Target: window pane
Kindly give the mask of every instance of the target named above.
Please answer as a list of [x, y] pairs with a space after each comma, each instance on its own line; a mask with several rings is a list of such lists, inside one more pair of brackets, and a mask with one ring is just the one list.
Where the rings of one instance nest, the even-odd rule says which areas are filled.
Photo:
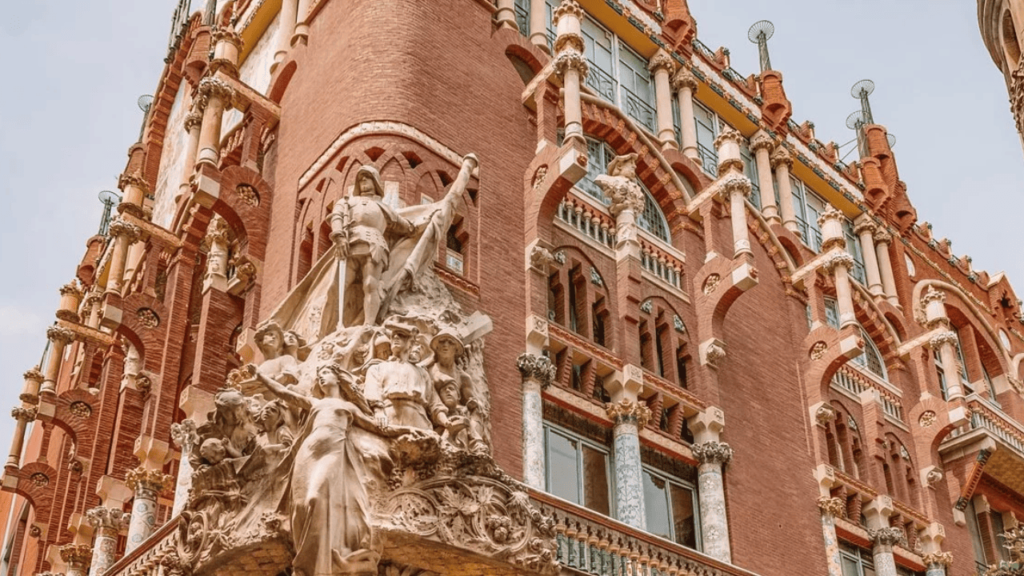
[[583, 445], [583, 478], [585, 499], [584, 506], [596, 512], [606, 515], [611, 514], [609, 487], [607, 454], [589, 446]]
[[843, 555], [842, 560], [842, 572], [843, 576], [861, 576], [859, 564], [857, 561]]
[[578, 504], [582, 504], [579, 492], [579, 483], [577, 465], [579, 442], [565, 437], [552, 430], [549, 430], [547, 443], [548, 453], [548, 491], [553, 494], [564, 499]]
[[677, 484], [669, 484], [675, 540], [679, 544], [691, 548], [697, 549], [697, 532], [696, 528], [697, 516], [694, 506], [695, 497], [691, 490]]
[[585, 47], [585, 54], [591, 66], [590, 71], [586, 78], [586, 84], [602, 97], [611, 102], [616, 102], [616, 84], [613, 64], [612, 39], [611, 35], [588, 17], [582, 23], [582, 29]]
[[645, 470], [643, 476], [644, 500], [646, 515], [646, 524], [647, 532], [668, 539], [672, 539], [671, 526], [671, 519], [669, 514], [667, 489], [668, 483], [662, 478], [654, 476]]

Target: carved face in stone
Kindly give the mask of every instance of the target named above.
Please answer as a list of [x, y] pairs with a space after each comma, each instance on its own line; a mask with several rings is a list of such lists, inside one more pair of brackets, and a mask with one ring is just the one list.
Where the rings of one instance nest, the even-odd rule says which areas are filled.
[[319, 369], [317, 373], [317, 386], [324, 397], [332, 397], [337, 395], [341, 383], [337, 373], [329, 367], [326, 366]]
[[407, 359], [410, 350], [411, 336], [408, 332], [396, 331], [391, 334], [390, 339], [392, 355], [400, 359]]
[[[227, 453], [222, 441], [216, 438], [209, 438], [203, 442], [200, 451], [200, 456], [212, 465], [215, 465], [223, 461]], [[190, 525], [190, 533], [192, 527]]]
[[287, 352], [294, 354], [302, 345], [298, 334], [293, 331], [288, 331], [284, 333], [283, 340], [283, 349]]
[[271, 401], [264, 406], [260, 412], [259, 418], [265, 430], [269, 432], [277, 429], [280, 425], [282, 421], [281, 405], [276, 401]]
[[269, 350], [279, 350], [282, 344], [275, 332], [267, 332], [261, 340], [261, 346]]
[[449, 380], [442, 385], [437, 391], [440, 399], [443, 404], [450, 409], [458, 405], [460, 398], [459, 385], [453, 380]]
[[371, 166], [362, 166], [359, 170], [356, 176], [353, 193], [358, 196], [373, 196], [384, 197], [384, 192], [379, 171]]
[[421, 339], [417, 338], [410, 341], [408, 358], [409, 362], [418, 363], [424, 359], [426, 347]]

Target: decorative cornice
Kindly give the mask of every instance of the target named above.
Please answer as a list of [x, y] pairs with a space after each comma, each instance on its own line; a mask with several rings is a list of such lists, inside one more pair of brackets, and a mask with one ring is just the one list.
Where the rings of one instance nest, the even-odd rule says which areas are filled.
[[846, 508], [844, 501], [839, 498], [820, 497], [817, 501], [818, 508], [822, 514], [834, 518], [841, 518], [845, 514]]
[[671, 88], [675, 91], [679, 91], [684, 87], [689, 88], [692, 92], [697, 90], [698, 82], [696, 78], [690, 70], [689, 65], [683, 64], [671, 80]]
[[58, 326], [50, 326], [46, 332], [47, 338], [54, 343], [60, 343], [67, 345], [75, 341], [75, 334], [72, 330]]
[[170, 488], [173, 484], [173, 478], [159, 470], [151, 470], [140, 467], [129, 471], [126, 475], [125, 484], [130, 490], [137, 491], [149, 491], [157, 493], [161, 493]]
[[650, 420], [652, 414], [650, 409], [641, 402], [623, 399], [618, 402], [612, 402], [606, 403], [605, 408], [610, 419], [616, 424], [625, 423], [631, 423], [636, 425], [641, 428], [645, 427]]
[[691, 448], [694, 456], [701, 464], [725, 464], [732, 460], [733, 453], [733, 449], [727, 444], [723, 442], [709, 441], [703, 443], [693, 444]]
[[538, 382], [542, 388], [546, 388], [554, 381], [556, 374], [556, 368], [548, 357], [525, 353], [517, 357], [517, 366], [524, 380], [532, 380]]

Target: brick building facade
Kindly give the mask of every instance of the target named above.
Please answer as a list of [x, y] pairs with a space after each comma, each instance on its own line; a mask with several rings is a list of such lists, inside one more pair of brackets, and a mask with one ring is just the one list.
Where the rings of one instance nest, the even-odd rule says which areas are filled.
[[[213, 1], [194, 15], [180, 4], [164, 70], [140, 141], [130, 147], [117, 217], [92, 239], [72, 282], [63, 287], [43, 364], [27, 371], [0, 503], [3, 574], [183, 574], [201, 565], [168, 561], [190, 536], [182, 511], [188, 498], [195, 425], [202, 427], [230, 373], [261, 360], [261, 328], [335, 250], [331, 217], [365, 165], [380, 171], [385, 202], [397, 210], [440, 201], [455, 184], [466, 184], [461, 204], [434, 257], [433, 272], [460, 307], [485, 313], [494, 325], [483, 351], [494, 457], [553, 529], [554, 560], [563, 574], [783, 574], [967, 576], [1014, 559], [1017, 519], [1024, 516], [1024, 316], [1007, 278], [976, 270], [917, 217], [883, 127], [861, 116], [859, 160], [842, 163], [837, 145], [816, 139], [812, 123], [794, 124], [781, 75], [763, 55], [761, 73], [744, 77], [730, 67], [727, 49], [711, 50], [697, 38], [695, 18], [684, 0], [352, 0]], [[382, 575], [535, 573], [493, 557], [487, 569], [473, 568], [480, 554], [424, 536], [435, 559], [385, 554]], [[274, 576], [289, 569], [288, 548], [269, 547], [194, 573], [257, 572]], [[460, 162], [473, 152], [480, 168], [460, 182]], [[992, 53], [1009, 79], [1015, 73], [1006, 50]], [[991, 50], [987, 11], [978, 0], [983, 32]]]

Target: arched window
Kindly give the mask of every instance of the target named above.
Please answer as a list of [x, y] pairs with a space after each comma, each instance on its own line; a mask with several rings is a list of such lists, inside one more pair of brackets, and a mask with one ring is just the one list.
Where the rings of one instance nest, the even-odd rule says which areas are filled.
[[861, 327], [862, 337], [865, 343], [864, 349], [864, 353], [852, 359], [853, 363], [869, 371], [884, 380], [887, 379], [887, 375], [884, 362], [878, 349], [864, 329]]
[[660, 207], [647, 189], [641, 184], [644, 192], [645, 202], [644, 209], [638, 218], [638, 226], [666, 243], [670, 243], [667, 221]]

